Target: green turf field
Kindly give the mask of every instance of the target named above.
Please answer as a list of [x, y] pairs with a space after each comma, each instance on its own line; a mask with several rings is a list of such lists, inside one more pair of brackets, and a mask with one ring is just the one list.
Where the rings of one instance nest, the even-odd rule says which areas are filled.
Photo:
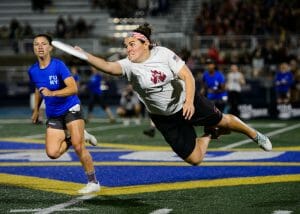
[[[0, 203], [0, 213], [137, 213], [156, 214], [179, 213], [257, 213], [283, 214], [294, 213], [300, 213], [300, 163], [299, 159], [300, 145], [300, 125], [299, 120], [256, 120], [246, 121], [253, 127], [270, 136], [275, 153], [290, 152], [292, 158], [250, 161], [246, 160], [242, 161], [206, 161], [202, 165], [195, 167], [188, 166], [180, 161], [148, 161], [138, 160], [125, 162], [97, 159], [98, 150], [106, 150], [109, 157], [109, 151], [171, 151], [158, 132], [153, 139], [143, 135], [141, 131], [149, 126], [146, 119], [140, 126], [132, 125], [124, 127], [120, 120], [114, 124], [110, 124], [105, 120], [93, 120], [87, 124], [87, 130], [96, 136], [100, 142], [97, 148], [91, 148], [92, 153], [95, 157], [95, 164], [99, 169], [98, 179], [102, 178], [101, 170], [106, 170], [103, 174], [104, 187], [99, 194], [88, 197], [83, 197], [67, 191], [59, 191], [62, 184], [69, 188], [77, 187], [79, 181], [64, 181], [56, 187], [57, 180], [42, 174], [38, 176], [28, 173], [29, 169], [34, 171], [41, 166], [53, 166], [57, 168], [64, 166], [68, 173], [72, 173], [77, 162], [50, 162], [12, 160], [3, 158], [5, 154], [14, 154], [28, 151], [43, 152], [43, 150], [9, 148], [15, 142], [21, 142], [25, 145], [31, 142], [42, 146], [45, 128], [43, 125], [32, 125], [28, 119], [1, 119], [0, 127], [1, 144], [9, 145], [0, 149], [0, 186], [1, 190]], [[235, 133], [213, 141], [210, 145], [210, 152], [220, 151], [229, 152], [251, 152], [262, 151], [244, 136]], [[225, 177], [234, 171], [237, 175], [243, 170], [242, 176]], [[170, 176], [160, 182], [158, 173], [162, 173], [160, 177]], [[137, 175], [139, 179], [133, 184], [129, 184], [130, 180], [135, 180]], [[22, 168], [25, 173], [19, 175], [17, 170]], [[194, 178], [193, 173], [200, 173], [199, 177]], [[143, 178], [148, 179], [150, 183], [143, 183]], [[122, 184], [123, 180], [129, 179], [128, 184]], [[42, 186], [42, 182], [48, 182], [49, 186]], [[173, 170], [164, 176], [163, 171]], [[198, 128], [199, 136], [202, 132], [202, 128]], [[13, 168], [17, 168], [16, 172], [10, 173]], [[142, 174], [146, 172], [154, 173], [149, 175]], [[153, 182], [150, 177], [157, 177]], [[244, 176], [248, 170], [251, 174]], [[110, 173], [118, 175], [109, 177]], [[49, 173], [54, 172], [52, 167]], [[149, 168], [154, 171], [145, 171]], [[199, 169], [206, 173], [198, 172]], [[107, 172], [108, 179], [104, 176]], [[181, 178], [186, 180], [175, 180]], [[209, 171], [209, 176], [205, 177]], [[218, 177], [213, 176], [218, 173]], [[114, 185], [119, 182], [119, 186]]]

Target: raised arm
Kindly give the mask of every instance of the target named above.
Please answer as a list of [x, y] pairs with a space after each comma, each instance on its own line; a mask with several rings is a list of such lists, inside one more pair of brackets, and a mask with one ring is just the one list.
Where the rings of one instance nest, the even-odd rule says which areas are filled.
[[78, 50], [79, 50], [83, 51], [85, 53], [88, 59], [87, 60], [88, 64], [89, 63], [98, 69], [104, 72], [105, 73], [116, 76], [118, 76], [122, 75], [122, 70], [121, 65], [117, 62], [110, 62], [100, 57], [98, 57], [90, 53], [84, 51], [80, 47], [76, 46], [74, 47]]

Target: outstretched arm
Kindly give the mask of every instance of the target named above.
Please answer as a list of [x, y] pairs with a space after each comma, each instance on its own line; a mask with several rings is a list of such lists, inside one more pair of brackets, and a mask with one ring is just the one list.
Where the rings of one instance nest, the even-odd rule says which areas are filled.
[[117, 62], [109, 62], [104, 59], [100, 57], [98, 57], [90, 53], [86, 52], [84, 52], [80, 47], [76, 46], [75, 48], [78, 50], [82, 51], [86, 54], [87, 58], [88, 58], [87, 61], [89, 63], [98, 69], [106, 73], [111, 75], [118, 76], [122, 75], [122, 70], [121, 65]]

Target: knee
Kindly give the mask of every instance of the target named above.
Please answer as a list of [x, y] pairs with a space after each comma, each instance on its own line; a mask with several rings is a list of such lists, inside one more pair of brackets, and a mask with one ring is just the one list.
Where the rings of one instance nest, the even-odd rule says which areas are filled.
[[193, 160], [186, 163], [188, 163], [193, 166], [197, 166], [201, 164], [203, 160], [204, 159], [199, 160], [201, 159], [197, 160]]
[[56, 159], [60, 157], [60, 153], [59, 152], [51, 151], [47, 151], [46, 153], [49, 158], [52, 159]]
[[222, 126], [224, 128], [228, 128], [231, 120], [232, 120], [232, 116], [233, 118], [234, 116], [230, 114], [223, 114], [222, 120], [221, 121], [218, 125]]
[[196, 156], [195, 155], [193, 156], [189, 156], [189, 157], [185, 159], [185, 163], [186, 162], [191, 165], [196, 166], [200, 165], [203, 161], [204, 157], [205, 156], [200, 155]]
[[73, 145], [73, 147], [74, 151], [78, 154], [81, 154], [83, 149], [82, 145], [80, 144], [77, 144]]

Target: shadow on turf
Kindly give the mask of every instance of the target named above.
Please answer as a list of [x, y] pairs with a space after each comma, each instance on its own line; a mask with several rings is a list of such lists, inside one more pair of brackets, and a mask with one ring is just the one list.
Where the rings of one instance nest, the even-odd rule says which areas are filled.
[[144, 202], [139, 198], [124, 199], [115, 197], [107, 196], [102, 196], [92, 199], [91, 199], [85, 202], [87, 204], [97, 205], [106, 206], [111, 206], [123, 208], [142, 207], [146, 207], [151, 205], [147, 204]]
[[278, 200], [274, 201], [261, 203], [257, 203], [253, 205], [256, 207], [278, 207], [282, 209], [282, 208], [287, 207], [300, 207], [300, 204], [298, 200]]

